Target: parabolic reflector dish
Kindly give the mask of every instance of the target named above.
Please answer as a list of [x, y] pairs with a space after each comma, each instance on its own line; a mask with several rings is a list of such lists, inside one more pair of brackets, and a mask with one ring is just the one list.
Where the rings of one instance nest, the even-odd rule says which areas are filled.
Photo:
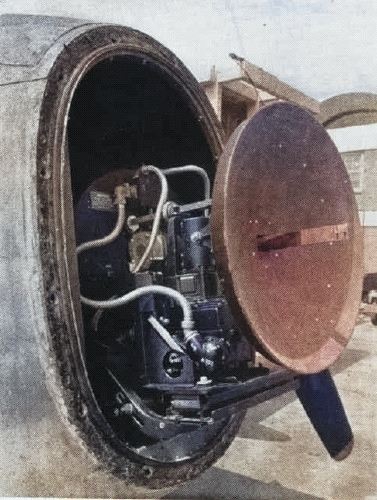
[[349, 176], [339, 153], [325, 130], [312, 115], [296, 105], [279, 102], [262, 109], [248, 120], [240, 124], [229, 140], [220, 159], [215, 180], [211, 221], [213, 244], [219, 270], [233, 314], [241, 327], [249, 332], [250, 339], [262, 353], [279, 364], [301, 373], [318, 372], [331, 365], [347, 344], [353, 330], [361, 297], [362, 267], [362, 239], [356, 204]]

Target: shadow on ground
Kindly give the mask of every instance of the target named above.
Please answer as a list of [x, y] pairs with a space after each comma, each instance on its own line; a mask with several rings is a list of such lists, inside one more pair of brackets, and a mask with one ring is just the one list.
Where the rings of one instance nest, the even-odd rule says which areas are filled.
[[[290, 440], [290, 436], [265, 426], [260, 423], [261, 422], [297, 399], [296, 393], [292, 391], [271, 400], [267, 401], [260, 405], [249, 409], [237, 435], [242, 438], [254, 439], [266, 441], [277, 441], [281, 442]], [[334, 364], [331, 369], [332, 374], [335, 375], [346, 370], [352, 365], [360, 361], [370, 355], [369, 351], [347, 348]]]
[[370, 356], [370, 352], [365, 350], [348, 348], [343, 351], [341, 355], [334, 363], [331, 368], [332, 375], [335, 375], [344, 371], [354, 364], [369, 356]]
[[212, 467], [198, 478], [193, 480], [174, 490], [162, 498], [168, 499], [213, 500], [229, 499], [236, 500], [285, 500], [289, 499], [302, 500], [324, 500], [319, 497], [313, 496], [286, 488], [276, 481], [270, 483], [266, 483], [224, 470], [214, 467]]

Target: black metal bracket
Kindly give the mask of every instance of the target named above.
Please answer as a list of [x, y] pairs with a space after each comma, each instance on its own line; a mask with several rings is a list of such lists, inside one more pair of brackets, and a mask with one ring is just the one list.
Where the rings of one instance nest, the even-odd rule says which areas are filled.
[[130, 415], [135, 423], [146, 436], [159, 440], [164, 439], [168, 439], [180, 434], [196, 429], [202, 424], [210, 423], [211, 419], [196, 419], [186, 418], [179, 416], [174, 416], [164, 417], [156, 413], [150, 409], [136, 393], [134, 390], [124, 387], [111, 371], [108, 369], [106, 370], [121, 392], [129, 402], [127, 405], [127, 414]]
[[[108, 373], [128, 402], [126, 405], [128, 413], [146, 436], [159, 440], [168, 439], [180, 434], [194, 430], [204, 425], [229, 417], [234, 414], [290, 391], [299, 389], [300, 383], [298, 376], [286, 370], [281, 370], [257, 377], [244, 382], [237, 382], [212, 385], [178, 386], [159, 386], [159, 391], [172, 398], [172, 407], [177, 411], [176, 415], [161, 416], [150, 409], [134, 390], [125, 387], [109, 369]], [[194, 411], [196, 416], [189, 416]]]

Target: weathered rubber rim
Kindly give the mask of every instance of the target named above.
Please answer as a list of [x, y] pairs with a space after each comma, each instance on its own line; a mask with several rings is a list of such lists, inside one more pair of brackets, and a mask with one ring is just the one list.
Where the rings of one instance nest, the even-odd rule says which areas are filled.
[[200, 122], [216, 162], [222, 146], [221, 131], [211, 107], [198, 83], [180, 61], [167, 49], [143, 33], [121, 26], [104, 25], [90, 29], [65, 46], [49, 72], [40, 114], [37, 150], [37, 189], [39, 208], [38, 216], [40, 241], [40, 251], [45, 291], [46, 314], [50, 327], [51, 354], [60, 376], [58, 391], [62, 395], [69, 422], [74, 426], [81, 440], [105, 469], [133, 483], [155, 488], [170, 486], [194, 477], [214, 462], [228, 447], [243, 420], [244, 413], [233, 415], [213, 442], [189, 460], [175, 464], [158, 464], [142, 460], [121, 443], [105, 419], [97, 405], [87, 375], [82, 352], [83, 332], [78, 288], [71, 288], [70, 283], [79, 283], [75, 247], [69, 167], [66, 157], [66, 120], [69, 107], [76, 88], [81, 79], [93, 66], [106, 59], [115, 56], [134, 56], [152, 62], [165, 72], [182, 92]]

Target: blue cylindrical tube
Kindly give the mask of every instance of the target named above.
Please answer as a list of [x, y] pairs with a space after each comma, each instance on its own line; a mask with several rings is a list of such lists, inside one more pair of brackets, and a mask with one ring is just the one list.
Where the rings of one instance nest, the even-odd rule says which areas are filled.
[[329, 370], [325, 370], [320, 373], [300, 376], [300, 387], [296, 392], [310, 420], [323, 443], [332, 458], [336, 460], [341, 460], [347, 457], [352, 450], [353, 442], [353, 434], [342, 403], [331, 374]]

